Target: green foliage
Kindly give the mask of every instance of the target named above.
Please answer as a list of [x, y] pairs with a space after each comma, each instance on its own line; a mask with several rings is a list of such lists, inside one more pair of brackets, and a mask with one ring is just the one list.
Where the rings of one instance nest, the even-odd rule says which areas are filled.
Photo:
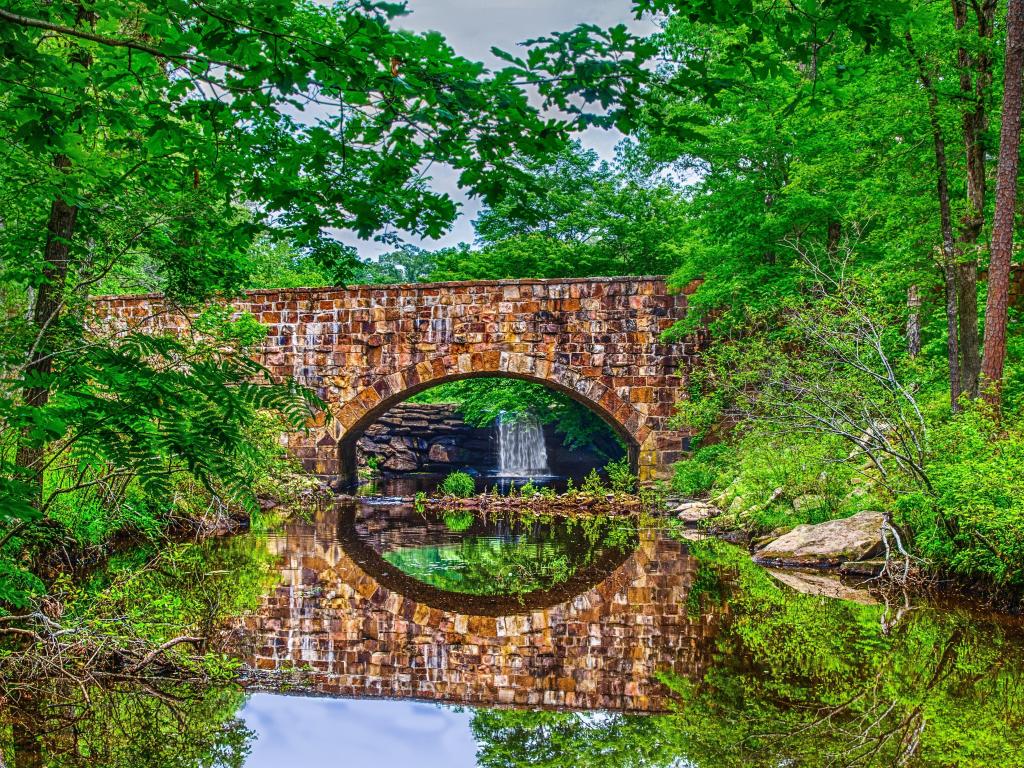
[[471, 725], [472, 733], [478, 745], [477, 760], [480, 768], [561, 768], [567, 764], [597, 768], [626, 768], [673, 765], [673, 755], [661, 739], [659, 717], [613, 713], [564, 712], [494, 708], [474, 710]]
[[[525, 515], [520, 519], [510, 519], [502, 535], [464, 535], [456, 543], [402, 548], [384, 553], [384, 559], [401, 570], [419, 580], [443, 590], [481, 595], [521, 595], [558, 586], [611, 551], [626, 553], [636, 546], [636, 526], [631, 520], [591, 517], [579, 520], [542, 521]], [[444, 521], [453, 532], [461, 533], [471, 527], [474, 520], [472, 513], [462, 512], [451, 516], [459, 521], [459, 527], [451, 527], [447, 513]], [[465, 514], [469, 521], [463, 525]]]
[[622, 151], [614, 164], [599, 161], [596, 154], [575, 144], [554, 158], [529, 159], [522, 167], [529, 184], [510, 192], [506, 199], [486, 208], [475, 222], [478, 248], [447, 249], [437, 252], [430, 279], [443, 280], [568, 277], [606, 275], [663, 274], [673, 267], [670, 241], [675, 233], [681, 208], [679, 192], [670, 185], [637, 167], [630, 152]]
[[249, 475], [243, 472], [238, 459], [252, 453], [243, 428], [261, 409], [280, 413], [287, 427], [301, 429], [312, 408], [320, 407], [318, 397], [292, 383], [274, 384], [265, 368], [238, 354], [227, 338], [188, 343], [176, 338], [132, 333], [115, 346], [99, 345], [83, 353], [80, 363], [53, 380], [51, 399], [44, 410], [28, 406], [12, 408], [5, 417], [9, 427], [16, 430], [45, 412], [51, 430], [38, 436], [43, 445], [61, 438], [66, 446], [55, 446], [66, 457], [53, 474], [54, 487], [46, 499], [54, 499], [111, 472], [137, 479], [145, 492], [155, 498], [167, 497], [174, 474], [185, 470], [213, 492], [220, 487], [232, 498], [253, 507]]
[[719, 443], [698, 448], [690, 458], [676, 463], [673, 467], [672, 487], [676, 492], [688, 497], [695, 497], [707, 493], [715, 484], [735, 459], [735, 452], [728, 444]]
[[267, 454], [251, 450], [247, 429], [261, 411], [278, 414], [281, 429], [302, 428], [317, 398], [288, 382], [271, 384], [268, 372], [247, 357], [264, 332], [253, 318], [230, 319], [226, 306], [201, 310], [192, 328], [207, 340], [129, 334], [92, 322], [88, 302], [95, 292], [162, 291], [170, 308], [196, 306], [248, 286], [338, 284], [353, 275], [355, 252], [326, 233], [345, 230], [366, 238], [395, 229], [437, 238], [453, 223], [458, 207], [422, 173], [435, 163], [455, 170], [460, 188], [490, 204], [530, 186], [518, 154], [550, 155], [563, 147], [567, 125], [541, 116], [511, 77], [460, 57], [437, 35], [394, 30], [402, 5], [351, 0], [326, 5], [293, 0], [258, 5], [230, 0], [211, 7], [179, 2], [91, 2], [87, 9], [19, 0], [6, 6], [0, 32], [0, 134], [0, 197], [4, 212], [0, 260], [0, 561], [11, 571], [26, 534], [55, 543], [53, 532], [31, 518], [50, 512], [90, 546], [120, 530], [162, 528], [181, 484], [195, 483], [203, 495], [253, 508], [254, 466]]
[[[669, 719], [663, 737], [695, 765], [766, 766], [790, 763], [812, 766], [827, 765], [831, 754], [862, 755], [862, 765], [885, 766], [912, 755], [913, 763], [928, 766], [1010, 764], [1020, 745], [1013, 705], [996, 690], [1017, 697], [1019, 687], [1009, 682], [1019, 676], [1024, 656], [1019, 642], [999, 627], [960, 613], [920, 610], [886, 634], [880, 619], [884, 608], [791, 593], [751, 563], [745, 553], [712, 540], [690, 546], [700, 563], [705, 595], [727, 593], [730, 612], [716, 644], [715, 663], [697, 683], [670, 677], [685, 715]], [[909, 746], [903, 729], [911, 729], [918, 741]]]
[[453, 533], [462, 533], [469, 529], [472, 525], [475, 519], [473, 512], [468, 510], [455, 510], [447, 512], [442, 516], [446, 527]]
[[628, 457], [623, 458], [606, 464], [604, 469], [607, 475], [611, 490], [616, 493], [633, 493], [637, 487], [637, 478], [631, 468]]
[[387, 561], [409, 575], [442, 590], [481, 595], [518, 595], [549, 588], [565, 581], [575, 570], [571, 565], [569, 555], [556, 545], [540, 545], [524, 537], [506, 541], [498, 538], [469, 536], [454, 544], [427, 546], [394, 550], [383, 555]]
[[[51, 691], [0, 714], [0, 723], [14, 721], [32, 738], [11, 744], [0, 726], [0, 756], [11, 766], [41, 764], [53, 768], [85, 768], [99, 765], [109, 768], [189, 768], [208, 765], [220, 768], [242, 768], [247, 761], [255, 734], [237, 714], [247, 698], [238, 687], [205, 687], [197, 684], [163, 682], [148, 690], [117, 686], [94, 686], [81, 690]], [[62, 711], [62, 718], [53, 718], [53, 709]]]
[[434, 279], [433, 272], [437, 259], [437, 253], [424, 250], [409, 244], [402, 244], [398, 249], [381, 255], [375, 259], [363, 261], [352, 277], [352, 282], [360, 284], [390, 284], [424, 282]]
[[532, 498], [538, 496], [541, 489], [536, 486], [531, 479], [517, 489], [522, 498]]
[[919, 493], [900, 498], [898, 519], [915, 532], [915, 542], [923, 555], [942, 567], [962, 576], [1017, 589], [1024, 587], [1024, 429], [1000, 424], [986, 408], [978, 406], [968, 409], [932, 432], [932, 457], [926, 468], [934, 490], [933, 494]]
[[[290, 1], [254, 8], [232, 1], [214, 10], [189, 4], [143, 3], [133, 7], [130, 22], [118, 2], [92, 3], [89, 36], [78, 28], [74, 11], [22, 3], [10, 9], [54, 31], [6, 20], [0, 40], [9, 53], [3, 60], [5, 134], [13, 138], [2, 161], [18, 176], [8, 179], [10, 191], [20, 188], [19, 213], [48, 202], [64, 189], [91, 214], [83, 226], [105, 226], [99, 211], [138, 227], [176, 293], [208, 290], [208, 285], [238, 280], [245, 270], [244, 247], [265, 223], [237, 213], [238, 199], [273, 214], [273, 223], [332, 267], [352, 258], [320, 233], [335, 226], [369, 236], [387, 226], [436, 237], [452, 222], [457, 208], [448, 196], [432, 189], [419, 174], [424, 163], [444, 163], [458, 170], [460, 184], [493, 201], [503, 196], [501, 177], [522, 175], [509, 161], [515, 153], [555, 150], [562, 133], [559, 125], [541, 118], [510, 79], [457, 56], [439, 35], [393, 31], [391, 23], [405, 11], [398, 5], [343, 2], [326, 6]], [[49, 170], [55, 154], [72, 159], [69, 179]], [[128, 205], [102, 206], [103, 196], [112, 190]], [[13, 234], [28, 217], [13, 216], [6, 232]], [[42, 184], [22, 186], [26, 179], [42, 179]], [[296, 39], [315, 41], [310, 45], [289, 44]]]
[[886, 607], [794, 593], [751, 562], [747, 552], [712, 539], [689, 544], [698, 569], [685, 605], [693, 621], [704, 614], [716, 627], [708, 661], [689, 678], [669, 673], [661, 677], [674, 696], [672, 713], [641, 717], [488, 709], [476, 711], [472, 723], [480, 765], [505, 768], [568, 765], [768, 768], [784, 765], [826, 768], [840, 755], [868, 768], [880, 768], [900, 764], [926, 767], [1015, 765], [1022, 746], [1020, 677], [1024, 669], [1024, 646], [1013, 627], [956, 611], [940, 612], [920, 606], [887, 632], [882, 623]]
[[579, 489], [580, 493], [587, 496], [600, 496], [605, 494], [607, 490], [601, 477], [596, 469], [592, 469], [585, 477]]
[[476, 491], [476, 487], [474, 479], [467, 473], [459, 471], [455, 471], [446, 476], [439, 487], [442, 493], [459, 498], [467, 498], [473, 496]]
[[[107, 564], [81, 585], [61, 582], [66, 614], [78, 621], [101, 623], [116, 615], [133, 632], [154, 642], [162, 642], [182, 634], [210, 636], [225, 621], [255, 610], [267, 589], [275, 583], [277, 576], [272, 555], [266, 550], [265, 537], [254, 535], [180, 544], [160, 543], [159, 550], [141, 548], [111, 557]], [[226, 660], [211, 648], [210, 671], [219, 672], [221, 666], [227, 665], [227, 680], [237, 662]]]
[[[32, 604], [33, 599], [38, 597], [45, 592], [45, 584], [29, 570], [16, 561], [0, 559], [0, 604], [16, 609], [23, 609]], [[0, 616], [7, 612], [0, 608]]]
[[[317, 397], [290, 382], [271, 384], [269, 373], [243, 353], [263, 336], [266, 330], [246, 315], [231, 321], [225, 309], [213, 306], [196, 319], [196, 339], [130, 334], [113, 345], [98, 344], [83, 350], [77, 360], [52, 376], [50, 399], [44, 407], [7, 403], [0, 435], [12, 456], [15, 443], [27, 432], [52, 458], [38, 505], [47, 519], [23, 531], [32, 536], [33, 546], [44, 549], [64, 535], [71, 537], [62, 546], [98, 549], [121, 533], [153, 541], [160, 538], [174, 519], [203, 518], [212, 500], [255, 512], [255, 493], [272, 493], [285, 498], [292, 491], [278, 480], [294, 472], [277, 439], [283, 430], [302, 428], [311, 408], [319, 406]], [[29, 506], [33, 487], [23, 482], [20, 489], [22, 507]], [[24, 602], [11, 585], [3, 598], [8, 602]], [[38, 583], [32, 575], [24, 574], [7, 585]], [[5, 548], [13, 555], [20, 540], [15, 537]], [[15, 534], [14, 518], [7, 516], [8, 530]], [[23, 567], [12, 563], [4, 567], [17, 572]], [[30, 428], [28, 424], [45, 425], [45, 429]]]

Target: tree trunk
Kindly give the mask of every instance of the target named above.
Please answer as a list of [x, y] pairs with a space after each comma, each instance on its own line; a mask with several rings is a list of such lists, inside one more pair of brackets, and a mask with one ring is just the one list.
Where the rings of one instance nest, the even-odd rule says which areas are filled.
[[984, 397], [996, 407], [1000, 406], [1006, 349], [1010, 273], [1012, 253], [1021, 128], [1022, 82], [1024, 75], [1024, 0], [1009, 0], [1006, 21], [1007, 33], [1004, 72], [1004, 87], [995, 206], [990, 254], [988, 295], [985, 316], [984, 347], [982, 365], [982, 384]]
[[905, 35], [910, 55], [916, 60], [920, 82], [927, 96], [936, 167], [936, 188], [940, 214], [941, 248], [941, 262], [944, 278], [946, 316], [948, 337], [947, 344], [947, 355], [949, 374], [951, 407], [954, 412], [958, 411], [961, 389], [960, 358], [958, 324], [959, 319], [956, 258], [948, 177], [948, 166], [944, 140], [938, 113], [938, 99], [933, 83], [922, 58], [918, 55], [909, 32]]
[[[38, 333], [25, 372], [46, 377], [51, 373], [54, 348], [54, 337], [64, 300], [64, 293], [69, 263], [69, 245], [74, 232], [78, 206], [70, 205], [59, 197], [52, 202], [47, 227], [47, 238], [44, 250], [43, 282], [39, 287], [33, 311], [33, 321]], [[19, 467], [29, 472], [36, 487], [36, 500], [38, 505], [42, 496], [42, 447], [33, 444], [23, 435], [18, 447], [16, 460]], [[35, 407], [45, 406], [49, 399], [50, 388], [44, 384], [24, 388], [23, 396], [26, 404]], [[55, 167], [66, 171], [71, 163], [67, 156], [59, 155], [54, 158]]]
[[[960, 341], [960, 390], [973, 399], [979, 395], [980, 358], [980, 343], [977, 282], [978, 276], [978, 265], [975, 255], [967, 261], [962, 253], [957, 268], [956, 283]], [[972, 248], [968, 253], [977, 253], [976, 249]]]
[[[975, 399], [979, 394], [980, 346], [977, 285], [979, 241], [985, 222], [986, 174], [984, 132], [987, 125], [986, 100], [992, 80], [992, 59], [984, 50], [973, 56], [961, 45], [957, 54], [961, 95], [971, 107], [963, 112], [962, 121], [965, 149], [968, 205], [959, 227], [958, 262], [957, 280], [961, 370], [961, 390]], [[996, 4], [994, 0], [973, 5], [979, 41], [992, 38]], [[952, 0], [955, 30], [961, 31], [967, 23], [967, 4], [965, 0]]]
[[920, 318], [920, 310], [921, 302], [917, 285], [911, 285], [908, 289], [907, 301], [908, 315], [906, 330], [907, 348], [909, 357], [913, 359], [919, 356], [921, 351]]
[[835, 256], [839, 248], [842, 231], [841, 222], [834, 220], [829, 220], [827, 227], [827, 232], [826, 251], [830, 258]]

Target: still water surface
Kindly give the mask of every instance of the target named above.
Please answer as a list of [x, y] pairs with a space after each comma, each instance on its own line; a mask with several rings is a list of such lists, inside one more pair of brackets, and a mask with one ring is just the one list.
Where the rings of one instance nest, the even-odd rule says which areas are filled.
[[38, 757], [4, 747], [12, 765], [209, 766], [539, 766], [1024, 766], [1024, 637], [1018, 619], [920, 603], [903, 612], [901, 596], [890, 596], [890, 606], [861, 590], [857, 602], [800, 593], [750, 562], [745, 553], [716, 541], [685, 541], [665, 522], [612, 518], [562, 522], [528, 518], [431, 517], [400, 501], [363, 500], [312, 511], [270, 534], [253, 534], [223, 543], [236, 557], [232, 580], [243, 570], [238, 551], [270, 566], [273, 576], [249, 613], [231, 622], [231, 650], [245, 663], [245, 687], [176, 692], [188, 705], [177, 709], [143, 691], [122, 689], [94, 694], [73, 735], [44, 733]]

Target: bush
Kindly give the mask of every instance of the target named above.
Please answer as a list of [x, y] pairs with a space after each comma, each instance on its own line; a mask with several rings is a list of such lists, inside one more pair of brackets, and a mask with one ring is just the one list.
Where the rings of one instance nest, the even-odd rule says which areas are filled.
[[604, 467], [607, 474], [612, 491], [618, 493], [632, 493], [636, 488], [637, 478], [631, 469], [628, 458], [624, 457], [618, 460], [610, 462]]
[[600, 476], [596, 469], [592, 469], [585, 478], [579, 490], [584, 496], [595, 496], [606, 494], [606, 489]]
[[932, 457], [925, 468], [933, 488], [932, 495], [924, 492], [903, 496], [898, 503], [898, 521], [913, 530], [915, 546], [925, 557], [957, 574], [1017, 588], [1024, 586], [1024, 430], [1019, 426], [1004, 428], [984, 408], [976, 407], [967, 410], [932, 432]]
[[440, 487], [441, 491], [447, 495], [459, 498], [467, 498], [473, 496], [476, 490], [475, 480], [468, 474], [460, 471], [456, 471], [451, 473], [445, 478]]
[[708, 492], [715, 484], [720, 475], [733, 458], [733, 451], [725, 444], [715, 444], [698, 449], [690, 459], [678, 462], [674, 466], [674, 473], [672, 482], [673, 490], [685, 496], [694, 497]]

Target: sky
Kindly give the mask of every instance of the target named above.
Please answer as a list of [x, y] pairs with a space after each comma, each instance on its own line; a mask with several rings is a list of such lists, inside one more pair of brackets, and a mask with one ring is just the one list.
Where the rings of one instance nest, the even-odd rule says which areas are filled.
[[[529, 39], [572, 28], [581, 23], [591, 23], [606, 27], [624, 23], [632, 30], [639, 33], [653, 32], [655, 26], [649, 21], [636, 21], [631, 13], [632, 0], [408, 0], [409, 15], [396, 20], [394, 26], [415, 31], [436, 31], [442, 33], [458, 54], [498, 68], [503, 63], [489, 52], [493, 46], [513, 52], [518, 44]], [[435, 185], [463, 204], [462, 213], [451, 232], [440, 240], [421, 240], [411, 237], [406, 239], [427, 249], [473, 241], [472, 221], [479, 209], [479, 204], [466, 198], [457, 188], [453, 174], [441, 170], [434, 173]], [[615, 146], [623, 136], [616, 131], [593, 128], [580, 135], [585, 147], [593, 149], [604, 158], [611, 160]], [[360, 256], [374, 256], [391, 248], [374, 242], [360, 241], [350, 236], [342, 236], [343, 241], [358, 247]]]
[[414, 766], [418, 768], [472, 768], [475, 764], [476, 745], [469, 728], [471, 711], [411, 701], [312, 698], [256, 693], [250, 697], [240, 715], [256, 736], [244, 768], [283, 768], [287, 766], [346, 768], [389, 768], [393, 766]]

